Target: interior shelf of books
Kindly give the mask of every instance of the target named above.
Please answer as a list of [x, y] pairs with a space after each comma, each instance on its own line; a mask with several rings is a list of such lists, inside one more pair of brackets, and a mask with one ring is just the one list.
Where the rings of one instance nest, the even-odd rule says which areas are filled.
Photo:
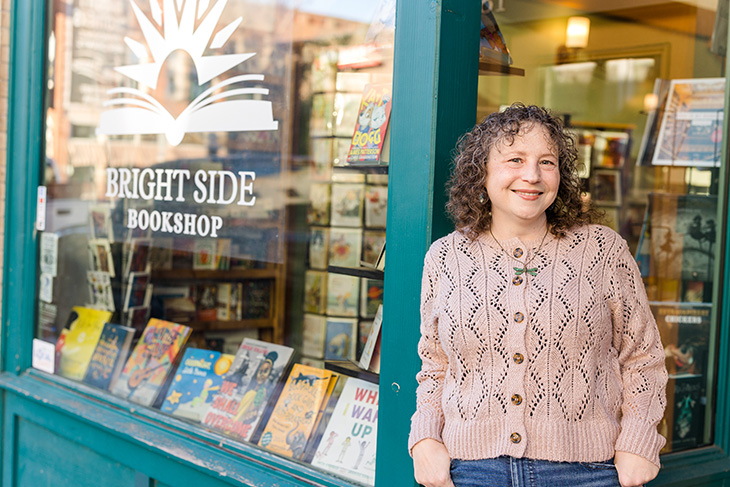
[[[157, 409], [226, 436], [304, 462], [354, 482], [369, 485], [374, 483], [388, 182], [388, 129], [392, 88], [392, 43], [390, 49], [308, 46], [302, 49], [300, 76], [310, 80], [297, 103], [312, 110], [293, 132], [305, 133], [304, 165], [281, 172], [281, 180], [303, 191], [304, 198], [288, 200], [287, 207], [270, 203], [271, 195], [253, 193], [237, 159], [212, 156], [206, 162], [173, 161], [196, 175], [201, 171], [211, 175], [209, 200], [187, 193], [171, 168], [167, 193], [200, 205], [173, 208], [177, 213], [163, 211], [166, 201], [143, 203], [130, 198], [90, 205], [88, 215], [89, 238], [83, 235], [68, 239], [50, 231], [41, 234], [41, 294], [39, 304], [39, 336], [51, 342], [56, 336], [54, 373], [104, 390], [138, 404]], [[242, 213], [207, 210], [220, 183], [220, 200], [228, 198], [231, 184], [237, 185], [243, 204], [255, 197], [260, 218], [239, 218]], [[289, 160], [289, 154], [278, 156], [265, 141], [233, 141], [240, 149], [254, 147], [262, 174], [265, 166]], [[153, 217], [164, 221], [166, 213], [182, 215], [186, 236], [167, 237], [151, 231]], [[107, 196], [141, 174], [112, 167], [107, 170]], [[80, 286], [51, 287], [54, 275], [63, 275], [66, 284], [85, 277], [89, 294]], [[88, 267], [67, 257], [85, 244], [88, 251]], [[130, 218], [147, 218], [144, 231], [131, 225]], [[240, 175], [240, 181], [223, 180], [227, 173]], [[168, 169], [157, 169], [153, 174], [163, 177]], [[59, 237], [63, 254], [59, 259]]]

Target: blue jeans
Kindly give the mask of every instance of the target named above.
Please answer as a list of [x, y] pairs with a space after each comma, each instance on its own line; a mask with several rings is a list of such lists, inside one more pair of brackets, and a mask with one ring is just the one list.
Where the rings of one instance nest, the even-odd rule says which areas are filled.
[[587, 463], [581, 462], [557, 462], [503, 456], [496, 458], [477, 460], [461, 460], [455, 459], [451, 461], [451, 475], [455, 487], [620, 487], [617, 471], [612, 461]]

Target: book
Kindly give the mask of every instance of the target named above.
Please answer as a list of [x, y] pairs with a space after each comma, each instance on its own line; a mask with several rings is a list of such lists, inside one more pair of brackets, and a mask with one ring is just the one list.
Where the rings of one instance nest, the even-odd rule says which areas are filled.
[[103, 390], [107, 390], [120, 374], [130, 349], [135, 330], [129, 327], [111, 323], [106, 323], [103, 329], [96, 347], [92, 355], [84, 377], [83, 382]]
[[220, 270], [230, 270], [230, 262], [232, 243], [231, 239], [227, 238], [218, 238], [216, 242], [215, 267], [213, 268]]
[[330, 389], [330, 382], [332, 378], [332, 372], [326, 370], [309, 367], [301, 364], [295, 364], [290, 373], [258, 443], [262, 447], [288, 457], [299, 459], [303, 456], [307, 444], [316, 424], [319, 412]]
[[161, 411], [196, 422], [200, 421], [207, 410], [216, 392], [220, 390], [224, 375], [228, 373], [233, 362], [234, 356], [214, 351], [195, 348], [187, 348], [176, 371], [161, 407]]
[[258, 280], [247, 280], [242, 283], [241, 299], [242, 301], [242, 319], [268, 319], [271, 315], [272, 283], [271, 279], [262, 279]]
[[94, 351], [100, 338], [106, 323], [111, 319], [112, 313], [108, 311], [75, 306], [70, 313], [66, 328], [68, 329], [59, 348], [59, 363], [56, 368], [58, 375], [71, 379], [81, 381], [85, 374]]
[[126, 291], [123, 310], [127, 311], [131, 308], [143, 306], [149, 306], [152, 293], [152, 286], [150, 283], [150, 274], [143, 272], [140, 273], [134, 272], [129, 275]]
[[217, 286], [217, 320], [227, 321], [235, 319], [236, 311], [236, 303], [232, 301], [237, 300], [235, 295], [237, 292], [237, 283], [219, 283]]
[[370, 84], [365, 87], [358, 111], [358, 115], [353, 136], [347, 158], [347, 162], [351, 164], [379, 162], [391, 111], [392, 87], [390, 83]]
[[668, 95], [662, 116], [660, 128], [652, 161], [653, 165], [720, 167], [721, 156], [725, 82], [724, 78], [696, 78], [694, 79], [676, 79], [671, 81]]
[[172, 368], [192, 330], [187, 326], [152, 318], [145, 328], [137, 344], [126, 362], [121, 374], [112, 386], [111, 392], [116, 395], [146, 406], [151, 406], [159, 393], [169, 372]]
[[217, 284], [201, 284], [196, 287], [196, 316], [198, 321], [213, 321], [217, 320], [217, 311], [218, 307], [217, 292]]
[[380, 256], [381, 251], [385, 243], [386, 237], [386, 233], [383, 231], [379, 231], [365, 230], [363, 233], [362, 256], [361, 265], [373, 268], [375, 267]]
[[247, 338], [241, 343], [229, 371], [223, 378], [220, 389], [215, 394], [212, 401], [201, 420], [202, 424], [237, 439], [246, 441], [250, 440], [259, 422], [266, 411], [267, 405], [280, 379], [287, 368], [293, 353], [293, 348]]
[[356, 354], [358, 331], [358, 324], [356, 319], [350, 318], [328, 317], [326, 324], [325, 353], [325, 359], [330, 360], [354, 360]]
[[480, 59], [495, 61], [501, 64], [507, 65], [511, 65], [513, 61], [503, 36], [491, 9], [489, 0], [482, 0], [480, 36], [480, 49], [479, 53]]
[[105, 272], [109, 273], [111, 277], [115, 277], [115, 272], [114, 261], [112, 255], [110, 243], [108, 239], [93, 239], [88, 241], [88, 246], [90, 262], [90, 270]]
[[307, 222], [311, 225], [329, 225], [330, 217], [331, 185], [326, 183], [314, 183], [310, 185], [309, 200], [309, 204], [307, 216]]
[[652, 313], [655, 317], [664, 349], [667, 370], [670, 378], [705, 375], [707, 371], [709, 352], [708, 340], [710, 335], [710, 330], [712, 303], [673, 303], [653, 301], [649, 303]]
[[133, 239], [129, 246], [129, 256], [125, 268], [126, 269], [125, 274], [129, 274], [132, 272], [149, 272], [150, 270], [151, 239]]
[[312, 465], [354, 481], [374, 486], [376, 453], [379, 394], [378, 385], [356, 378], [348, 378], [334, 409], [312, 461]]
[[196, 239], [194, 245], [193, 269], [198, 270], [211, 270], [216, 269], [216, 255], [218, 247], [216, 240], [208, 239]]
[[108, 204], [103, 204], [101, 205], [94, 205], [90, 207], [89, 212], [90, 233], [91, 239], [106, 239], [110, 241], [114, 240], [113, 227], [111, 217], [111, 211]]
[[367, 338], [359, 363], [360, 367], [366, 370], [370, 369], [373, 356], [378, 341], [380, 337], [382, 324], [382, 303], [378, 308]]

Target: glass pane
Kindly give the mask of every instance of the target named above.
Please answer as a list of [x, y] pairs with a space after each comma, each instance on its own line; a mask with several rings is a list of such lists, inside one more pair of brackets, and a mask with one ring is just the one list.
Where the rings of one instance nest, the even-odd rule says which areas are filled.
[[492, 1], [494, 19], [506, 45], [482, 47], [477, 119], [515, 101], [546, 106], [572, 126], [584, 166], [581, 175], [589, 200], [605, 212], [605, 223], [619, 232], [628, 242], [638, 262], [662, 338], [669, 373], [668, 406], [659, 430], [668, 440], [663, 454], [712, 444], [713, 399], [716, 327], [714, 298], [719, 280], [717, 234], [723, 230], [717, 200], [720, 177], [726, 43], [727, 18], [717, 16], [717, 2], [577, 2], [572, 9], [557, 0]]
[[395, 0], [334, 2], [270, 0], [75, 0], [65, 3], [49, 2], [48, 74], [43, 183], [47, 188], [47, 226], [40, 239], [37, 338], [56, 346], [55, 373], [147, 407], [155, 408], [222, 435], [222, 441], [246, 443], [362, 484], [374, 484], [377, 420], [377, 392], [388, 177], [388, 125], [391, 105]]

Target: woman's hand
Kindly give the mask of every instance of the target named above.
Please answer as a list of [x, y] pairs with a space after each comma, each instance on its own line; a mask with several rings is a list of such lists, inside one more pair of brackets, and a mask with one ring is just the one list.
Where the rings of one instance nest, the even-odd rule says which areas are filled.
[[416, 481], [426, 487], [454, 487], [450, 474], [451, 459], [447, 450], [443, 443], [429, 438], [420, 441], [413, 446], [412, 453], [414, 464], [414, 472]]
[[622, 487], [633, 487], [642, 486], [656, 477], [659, 470], [657, 466], [648, 460], [640, 456], [628, 452], [616, 451], [614, 459], [614, 463], [617, 469], [619, 477], [619, 481]]

